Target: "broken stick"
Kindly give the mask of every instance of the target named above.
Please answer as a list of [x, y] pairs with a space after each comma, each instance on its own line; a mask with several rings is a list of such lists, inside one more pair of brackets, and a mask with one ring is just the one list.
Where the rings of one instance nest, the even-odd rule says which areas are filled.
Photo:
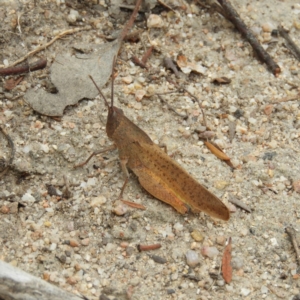
[[291, 227], [286, 227], [285, 232], [286, 230], [286, 232], [289, 236], [291, 240], [293, 246], [296, 253], [296, 256], [298, 264], [300, 265], [300, 252], [299, 247], [296, 236], [296, 231], [293, 227], [289, 226]]
[[238, 30], [250, 44], [260, 60], [265, 63], [271, 72], [277, 77], [281, 71], [280, 67], [278, 65], [272, 58], [264, 49], [251, 31], [252, 30], [248, 29], [246, 25], [240, 17], [234, 8], [228, 0], [218, 0], [218, 1], [222, 7], [228, 20], [231, 21]]

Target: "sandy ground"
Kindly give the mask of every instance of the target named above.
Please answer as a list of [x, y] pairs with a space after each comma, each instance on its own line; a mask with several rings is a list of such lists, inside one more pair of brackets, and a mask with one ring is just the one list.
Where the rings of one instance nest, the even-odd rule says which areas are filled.
[[[232, 212], [229, 222], [214, 220], [203, 213], [180, 215], [171, 207], [153, 198], [141, 187], [133, 173], [123, 199], [143, 204], [147, 210], [131, 208], [116, 202], [124, 181], [116, 151], [98, 155], [82, 168], [73, 169], [73, 165], [86, 159], [90, 153], [111, 145], [105, 133], [106, 109], [102, 99], [85, 99], [65, 109], [60, 119], [51, 118], [34, 111], [24, 95], [32, 89], [49, 89], [51, 66], [59, 54], [75, 55], [74, 44], [97, 45], [109, 42], [103, 36], [113, 37], [129, 18], [132, 10], [120, 9], [103, 1], [48, 1], [1, 1], [0, 6], [0, 64], [7, 66], [37, 47], [48, 42], [61, 31], [90, 25], [91, 29], [63, 37], [44, 50], [29, 57], [29, 63], [45, 56], [48, 62], [46, 69], [25, 74], [23, 79], [12, 91], [6, 88], [7, 79], [19, 76], [2, 77], [0, 88], [0, 124], [13, 140], [16, 152], [11, 169], [0, 178], [0, 259], [69, 291], [82, 294], [93, 299], [149, 299], [300, 299], [299, 271], [294, 249], [284, 228], [291, 225], [299, 230], [299, 187], [300, 173], [299, 147], [300, 127], [300, 110], [298, 100], [274, 103], [297, 94], [299, 90], [299, 63], [285, 45], [285, 41], [273, 31], [281, 24], [290, 31], [290, 35], [297, 43], [300, 38], [300, 5], [292, 1], [232, 1], [245, 22], [255, 33], [264, 47], [280, 66], [281, 72], [277, 78], [257, 60], [251, 47], [225, 18], [193, 2], [175, 1], [179, 4], [175, 12], [157, 7], [151, 12], [158, 15], [158, 28], [149, 28], [149, 9], [139, 15], [134, 29], [140, 30], [138, 43], [125, 42], [120, 50], [115, 87], [115, 105], [123, 110], [126, 116], [148, 133], [154, 142], [167, 144], [170, 155], [229, 207]], [[186, 93], [165, 95], [163, 99], [178, 112], [189, 117], [184, 119], [170, 110], [152, 93], [172, 91], [176, 89], [167, 79], [179, 82], [200, 100], [207, 118], [207, 127], [216, 134], [212, 140], [224, 150], [236, 168], [232, 170], [208, 150], [195, 131], [206, 131], [198, 104]], [[201, 66], [201, 73], [181, 74], [179, 79], [163, 66], [163, 57], [168, 56], [175, 60], [180, 53], [196, 65]], [[231, 283], [226, 284], [220, 270], [224, 248], [230, 236], [232, 240], [232, 257], [233, 277]], [[130, 59], [134, 55], [141, 58], [152, 42], [156, 49], [149, 58], [147, 70], [133, 64]], [[8, 160], [10, 149], [5, 138], [1, 134], [0, 142], [2, 161]], [[161, 249], [139, 253], [137, 244], [161, 244]], [[250, 214], [231, 203], [230, 199], [237, 199], [252, 209]], [[212, 80], [224, 76], [232, 80], [228, 85], [215, 85]], [[69, 94], [73, 88], [71, 83], [65, 82], [63, 86]], [[64, 177], [68, 180], [71, 197], [67, 197]], [[110, 85], [103, 88], [104, 95], [110, 96]], [[195, 260], [187, 263], [186, 256], [192, 253]], [[115, 215], [114, 211], [126, 210], [124, 215]], [[82, 71], [86, 64], [82, 58]]]

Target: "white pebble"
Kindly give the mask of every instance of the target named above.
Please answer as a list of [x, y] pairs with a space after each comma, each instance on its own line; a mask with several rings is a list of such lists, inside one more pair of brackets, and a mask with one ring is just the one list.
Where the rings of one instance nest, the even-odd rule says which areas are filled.
[[271, 238], [270, 241], [272, 246], [279, 246], [276, 238]]
[[128, 84], [132, 83], [133, 79], [132, 76], [129, 75], [124, 77], [123, 76], [122, 81], [127, 84]]
[[33, 202], [31, 203], [35, 202], [36, 199], [29, 193], [25, 193], [22, 197], [22, 201], [27, 202]]
[[164, 25], [164, 23], [162, 19], [159, 15], [153, 14], [151, 14], [148, 19], [147, 22], [147, 27], [150, 28], [162, 28]]
[[102, 195], [92, 198], [92, 202], [91, 200], [90, 205], [92, 207], [98, 207], [106, 203], [107, 199], [103, 196]]
[[97, 182], [97, 179], [94, 177], [90, 178], [89, 178], [87, 182], [87, 186], [95, 186]]
[[197, 252], [192, 250], [188, 250], [186, 253], [186, 257], [187, 265], [191, 267], [192, 268], [196, 267], [199, 263], [200, 261], [199, 256]]
[[272, 140], [269, 144], [269, 145], [272, 149], [277, 148], [277, 142], [274, 140]]
[[204, 246], [201, 250], [202, 255], [205, 256], [210, 257], [208, 258], [213, 258], [219, 254], [219, 252], [217, 248], [215, 247], [210, 247]]
[[115, 247], [115, 244], [111, 243], [107, 243], [106, 247], [105, 248], [107, 252], [108, 252], [112, 251]]
[[263, 294], [267, 294], [268, 292], [268, 288], [267, 287], [263, 285], [261, 288], [261, 293]]
[[248, 296], [251, 292], [251, 290], [246, 288], [242, 288], [241, 291], [241, 295], [244, 296]]
[[56, 243], [52, 243], [50, 247], [49, 248], [50, 251], [54, 251], [57, 247], [57, 244]]
[[46, 153], [50, 152], [49, 151], [49, 146], [46, 144], [41, 144], [41, 150]]
[[136, 101], [139, 101], [137, 102], [141, 101], [146, 94], [146, 91], [141, 89], [137, 90], [135, 93], [135, 97]]
[[183, 227], [184, 226], [180, 223], [178, 222], [173, 225], [175, 226], [173, 226], [175, 231], [182, 231]]

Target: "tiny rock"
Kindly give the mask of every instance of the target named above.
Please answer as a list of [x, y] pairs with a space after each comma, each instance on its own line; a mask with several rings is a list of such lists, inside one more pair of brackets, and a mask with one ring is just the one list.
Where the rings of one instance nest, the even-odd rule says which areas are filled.
[[83, 246], [88, 246], [90, 241], [90, 239], [88, 238], [86, 238], [82, 240], [81, 243]]
[[135, 92], [135, 97], [136, 101], [140, 102], [143, 98], [145, 96], [146, 92], [145, 90], [140, 89]]
[[293, 184], [293, 188], [295, 192], [300, 193], [300, 180], [296, 181], [294, 181]]
[[251, 292], [251, 290], [246, 288], [241, 288], [241, 290], [240, 294], [243, 296], [248, 296]]
[[191, 233], [191, 237], [197, 242], [201, 242], [204, 238], [200, 231], [199, 230], [195, 230]]
[[202, 248], [201, 251], [202, 255], [205, 256], [210, 257], [208, 258], [213, 258], [219, 254], [219, 252], [217, 248], [215, 247], [208, 247], [206, 246]]
[[267, 115], [270, 115], [272, 113], [273, 109], [274, 106], [272, 105], [266, 105], [264, 109], [264, 113]]
[[27, 202], [33, 202], [31, 203], [35, 202], [35, 198], [29, 193], [25, 193], [22, 197], [22, 201]]
[[128, 208], [125, 204], [121, 203], [119, 203], [113, 208], [112, 212], [113, 210], [113, 213], [119, 216], [121, 216], [127, 213], [128, 209]]
[[77, 278], [76, 278], [72, 276], [73, 277], [69, 277], [67, 280], [67, 283], [71, 285], [75, 285], [77, 282], [78, 281]]
[[226, 241], [226, 238], [223, 236], [217, 236], [216, 241], [218, 245], [224, 246]]
[[229, 182], [225, 181], [223, 181], [219, 180], [221, 181], [216, 181], [214, 185], [215, 185], [215, 186], [218, 190], [222, 190], [229, 185]]
[[126, 76], [122, 78], [122, 81], [127, 84], [128, 84], [132, 83], [133, 79], [130, 75], [128, 76]]
[[0, 213], [7, 214], [9, 213], [9, 207], [7, 206], [2, 206], [0, 210], [2, 212]]
[[79, 247], [79, 245], [78, 241], [74, 239], [70, 239], [70, 246], [73, 247]]
[[196, 267], [200, 262], [199, 256], [197, 252], [192, 250], [188, 250], [186, 253], [186, 261], [189, 267], [190, 266], [192, 268]]
[[147, 27], [150, 28], [162, 28], [164, 25], [164, 23], [162, 19], [159, 15], [153, 14], [151, 14], [148, 19], [147, 22]]
[[106, 203], [107, 199], [103, 196], [99, 195], [101, 196], [99, 196], [92, 198], [91, 203], [90, 201], [90, 206], [95, 208], [96, 207], [100, 206]]

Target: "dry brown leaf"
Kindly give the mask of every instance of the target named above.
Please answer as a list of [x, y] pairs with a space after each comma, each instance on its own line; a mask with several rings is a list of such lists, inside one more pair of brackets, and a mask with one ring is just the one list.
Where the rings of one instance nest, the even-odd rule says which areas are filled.
[[232, 275], [231, 256], [231, 248], [232, 250], [231, 241], [231, 236], [228, 241], [228, 245], [225, 247], [222, 260], [222, 271], [223, 277], [226, 283], [230, 283], [232, 279]]
[[146, 210], [146, 207], [140, 204], [133, 202], [125, 200], [122, 200], [122, 202], [131, 207], [140, 209], [145, 210]]
[[205, 74], [205, 73], [207, 69], [206, 67], [202, 66], [202, 64], [198, 62], [192, 62], [188, 61], [187, 57], [183, 55], [178, 55], [177, 58], [177, 63], [181, 70], [184, 74], [189, 74], [193, 71], [200, 74]]
[[267, 115], [270, 115], [272, 113], [273, 109], [274, 106], [270, 104], [268, 105], [266, 105], [264, 109], [264, 113]]
[[214, 78], [212, 81], [212, 83], [217, 84], [229, 84], [231, 81], [232, 80], [226, 77], [217, 77], [219, 78]]
[[15, 87], [22, 81], [24, 77], [22, 76], [16, 79], [14, 78], [10, 78], [5, 81], [4, 88], [7, 90], [11, 90]]
[[300, 180], [296, 181], [294, 181], [292, 185], [295, 192], [300, 193]]
[[222, 160], [226, 161], [230, 161], [230, 158], [219, 148], [207, 141], [204, 141], [204, 143], [211, 152], [217, 157]]

